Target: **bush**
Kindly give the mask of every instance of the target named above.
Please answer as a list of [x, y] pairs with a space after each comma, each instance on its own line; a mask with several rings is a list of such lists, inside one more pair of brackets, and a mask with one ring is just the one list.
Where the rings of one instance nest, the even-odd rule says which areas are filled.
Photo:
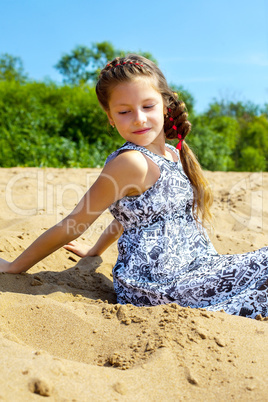
[[261, 154], [260, 154], [258, 150], [250, 146], [245, 148], [241, 150], [241, 156], [239, 166], [241, 171], [265, 171], [266, 167], [266, 162], [265, 157]]
[[85, 167], [94, 167], [103, 165], [106, 158], [110, 153], [124, 142], [118, 133], [109, 134], [106, 115], [98, 105], [94, 89], [89, 87], [74, 87], [64, 86], [60, 87], [52, 83], [48, 84], [35, 82], [22, 85], [14, 81], [12, 82], [0, 82], [0, 143], [2, 151], [0, 158], [0, 164], [4, 167], [18, 166]]
[[[84, 167], [95, 167], [103, 165], [108, 155], [124, 143], [124, 139], [114, 130], [109, 127], [106, 115], [99, 106], [94, 88], [87, 86], [59, 86], [52, 82], [21, 82], [14, 80], [0, 81], [0, 167], [23, 166]], [[211, 104], [207, 112], [196, 116], [193, 109], [194, 100], [190, 94], [182, 88], [173, 86], [187, 103], [193, 128], [186, 140], [197, 155], [202, 167], [209, 170], [215, 170], [260, 171], [268, 168], [268, 121], [267, 108], [261, 111], [259, 107], [250, 103], [227, 103], [223, 101]], [[176, 145], [177, 141], [172, 142]]]

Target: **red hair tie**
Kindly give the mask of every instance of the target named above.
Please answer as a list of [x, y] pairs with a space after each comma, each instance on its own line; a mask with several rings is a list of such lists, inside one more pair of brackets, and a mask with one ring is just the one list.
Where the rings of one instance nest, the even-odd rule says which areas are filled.
[[[176, 147], [176, 149], [177, 149], [181, 150], [182, 148], [182, 144], [183, 140], [182, 135], [178, 133], [177, 136], [178, 136], [179, 142]], [[177, 126], [176, 127], [174, 124], [172, 128], [177, 131]]]
[[180, 139], [179, 143], [177, 144], [176, 149], [182, 150], [180, 149], [182, 149], [182, 145], [183, 139]]

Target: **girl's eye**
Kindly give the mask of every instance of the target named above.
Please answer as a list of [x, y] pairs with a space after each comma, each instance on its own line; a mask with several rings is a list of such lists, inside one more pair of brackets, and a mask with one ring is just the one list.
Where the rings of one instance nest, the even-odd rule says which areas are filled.
[[[142, 107], [145, 109], [150, 109], [154, 107], [156, 105], [147, 105]], [[131, 112], [129, 111], [125, 110], [127, 111], [119, 111], [118, 114], [123, 115]]]

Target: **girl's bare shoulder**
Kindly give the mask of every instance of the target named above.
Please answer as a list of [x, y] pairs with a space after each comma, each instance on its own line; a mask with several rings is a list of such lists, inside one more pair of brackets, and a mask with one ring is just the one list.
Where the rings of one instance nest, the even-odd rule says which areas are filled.
[[121, 198], [126, 195], [137, 195], [143, 193], [157, 181], [160, 175], [159, 168], [142, 153], [136, 150], [129, 150], [121, 153], [107, 163], [104, 168], [100, 176], [103, 178], [108, 178], [110, 182], [116, 183], [116, 187], [120, 192]]
[[125, 176], [130, 173], [132, 177], [134, 173], [135, 174], [141, 174], [143, 175], [147, 173], [148, 169], [148, 163], [146, 159], [142, 153], [138, 151], [134, 150], [127, 150], [120, 153], [113, 159], [106, 164], [103, 170], [103, 172], [112, 174], [112, 172], [121, 172]]

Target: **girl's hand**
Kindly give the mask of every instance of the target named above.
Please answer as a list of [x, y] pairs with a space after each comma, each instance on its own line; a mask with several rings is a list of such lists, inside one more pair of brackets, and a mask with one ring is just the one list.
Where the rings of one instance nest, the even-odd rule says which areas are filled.
[[11, 269], [11, 263], [5, 260], [0, 258], [0, 272], [11, 273], [10, 267]]
[[76, 241], [73, 241], [63, 246], [66, 250], [70, 251], [76, 254], [80, 257], [83, 258], [89, 256], [96, 256], [97, 254], [95, 253], [93, 248], [88, 245], [80, 243]]

